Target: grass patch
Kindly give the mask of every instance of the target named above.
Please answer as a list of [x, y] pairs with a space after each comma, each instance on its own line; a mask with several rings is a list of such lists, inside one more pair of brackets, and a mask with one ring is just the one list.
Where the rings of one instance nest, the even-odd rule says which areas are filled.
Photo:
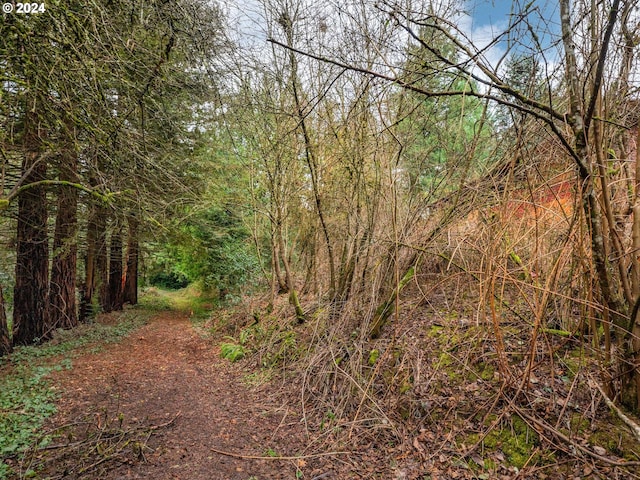
[[142, 308], [158, 311], [167, 310], [175, 310], [184, 312], [188, 312], [192, 321], [199, 322], [209, 319], [211, 312], [218, 304], [218, 300], [215, 292], [204, 290], [196, 283], [182, 289], [176, 290], [165, 290], [155, 287], [151, 287], [146, 290], [139, 303]]
[[0, 380], [0, 458], [0, 479], [5, 478], [12, 472], [8, 459], [19, 457], [24, 450], [38, 442], [43, 446], [50, 440], [42, 435], [41, 428], [45, 420], [56, 412], [55, 403], [57, 395], [51, 386], [48, 376], [51, 372], [72, 368], [71, 359], [79, 355], [83, 347], [117, 342], [145, 323], [153, 312], [137, 309], [130, 309], [117, 315], [117, 320], [111, 324], [98, 323], [81, 325], [75, 329], [56, 332], [54, 339], [44, 345], [16, 347], [10, 356], [0, 359], [0, 366], [2, 373]]
[[138, 306], [146, 310], [153, 311], [159, 311], [170, 310], [172, 307], [171, 299], [167, 294], [168, 292], [155, 287], [151, 287], [144, 290], [143, 294], [139, 298]]

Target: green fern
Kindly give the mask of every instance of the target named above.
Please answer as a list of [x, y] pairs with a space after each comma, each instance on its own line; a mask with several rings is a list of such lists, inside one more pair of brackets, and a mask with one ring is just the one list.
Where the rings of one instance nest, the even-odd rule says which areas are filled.
[[231, 361], [231, 362], [235, 362], [241, 359], [245, 356], [246, 352], [243, 346], [235, 343], [221, 343], [221, 356]]

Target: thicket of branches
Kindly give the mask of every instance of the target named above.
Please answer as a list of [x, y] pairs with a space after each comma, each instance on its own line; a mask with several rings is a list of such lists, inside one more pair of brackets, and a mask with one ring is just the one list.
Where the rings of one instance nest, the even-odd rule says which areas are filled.
[[[606, 394], [636, 411], [640, 401], [640, 374], [637, 370], [640, 224], [638, 213], [638, 65], [636, 53], [640, 37], [637, 4], [615, 0], [599, 3], [560, 1], [558, 11], [547, 11], [535, 3], [515, 4], [507, 26], [488, 39], [474, 40], [460, 4], [416, 2], [359, 2], [316, 5], [282, 0], [261, 2], [260, 12], [269, 46], [256, 56], [237, 59], [237, 87], [226, 115], [233, 128], [235, 151], [251, 173], [250, 190], [256, 214], [252, 221], [270, 284], [271, 302], [286, 293], [298, 323], [312, 322], [312, 337], [305, 342], [303, 396], [356, 421], [363, 410], [386, 421], [381, 402], [388, 397], [375, 390], [384, 379], [376, 364], [380, 337], [389, 360], [399, 339], [396, 326], [430, 302], [434, 272], [448, 272], [444, 277], [458, 281], [461, 274], [477, 297], [473, 321], [489, 334], [493, 359], [510, 401], [517, 405], [543, 358], [554, 358], [556, 349], [549, 337], [570, 338], [586, 350]], [[277, 344], [261, 351], [264, 359], [283, 354], [288, 336], [267, 337]], [[513, 326], [527, 340], [514, 352], [505, 346]], [[409, 372], [407, 379], [420, 377], [419, 361], [413, 358]]]

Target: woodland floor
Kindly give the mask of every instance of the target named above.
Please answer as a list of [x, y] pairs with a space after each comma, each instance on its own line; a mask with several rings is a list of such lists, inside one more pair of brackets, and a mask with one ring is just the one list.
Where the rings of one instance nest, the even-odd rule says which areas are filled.
[[335, 455], [306, 450], [307, 438], [298, 413], [283, 405], [280, 390], [271, 386], [254, 387], [246, 383], [246, 370], [221, 358], [218, 346], [194, 328], [184, 311], [161, 312], [122, 342], [108, 346], [98, 353], [87, 353], [73, 360], [73, 369], [56, 373], [53, 383], [59, 391], [58, 412], [49, 423], [48, 428], [64, 433], [67, 439], [59, 440], [31, 461], [43, 478], [137, 479], [235, 479], [239, 480], [348, 478], [344, 463]]
[[[389, 441], [382, 428], [361, 428], [336, 442], [314, 423], [310, 408], [302, 412], [299, 381], [291, 382], [278, 375], [259, 382], [261, 370], [250, 357], [235, 364], [221, 357], [220, 345], [227, 340], [225, 329], [206, 330], [190, 320], [188, 306], [142, 313], [150, 320], [119, 342], [88, 345], [72, 357], [71, 368], [55, 370], [48, 379], [57, 392], [56, 414], [48, 420], [41, 432], [50, 439], [48, 444], [39, 443], [18, 460], [14, 456], [12, 466], [18, 478], [58, 479], [313, 480], [387, 479], [391, 480], [508, 479], [640, 479], [640, 458], [636, 444], [608, 411], [599, 397], [577, 386], [583, 376], [570, 377], [567, 366], [540, 364], [532, 389], [511, 407], [495, 379], [495, 369], [487, 367], [493, 348], [483, 329], [475, 329], [463, 318], [448, 322], [438, 316], [438, 295], [433, 293], [431, 311], [416, 309], [406, 322], [407, 332], [398, 329], [399, 338], [413, 339], [415, 345], [403, 347], [411, 354], [394, 359], [393, 382], [400, 384], [406, 358], [427, 358], [415, 371], [423, 372], [409, 393], [381, 397], [380, 404], [391, 415], [401, 415], [399, 441]], [[477, 343], [472, 358], [463, 358], [450, 344]], [[523, 342], [522, 333], [504, 338], [509, 350], [516, 350], [515, 342]], [[541, 421], [529, 428], [517, 419], [535, 417]], [[102, 316], [100, 322], [118, 323], [118, 314]], [[566, 365], [573, 363], [573, 350], [566, 347]], [[518, 456], [524, 458], [525, 467], [514, 468]], [[444, 323], [457, 325], [455, 332], [446, 331]], [[551, 368], [559, 371], [554, 375], [543, 373]], [[471, 380], [459, 373], [472, 372]]]

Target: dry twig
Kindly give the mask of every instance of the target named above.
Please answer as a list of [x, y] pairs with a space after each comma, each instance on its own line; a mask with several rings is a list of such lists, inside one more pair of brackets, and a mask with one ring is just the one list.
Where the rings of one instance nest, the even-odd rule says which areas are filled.
[[636, 440], [640, 442], [640, 426], [637, 424], [621, 411], [614, 403], [606, 394], [603, 388], [593, 378], [589, 378], [588, 383], [591, 388], [596, 388], [601, 394], [606, 404], [624, 423], [631, 431], [634, 436]]

